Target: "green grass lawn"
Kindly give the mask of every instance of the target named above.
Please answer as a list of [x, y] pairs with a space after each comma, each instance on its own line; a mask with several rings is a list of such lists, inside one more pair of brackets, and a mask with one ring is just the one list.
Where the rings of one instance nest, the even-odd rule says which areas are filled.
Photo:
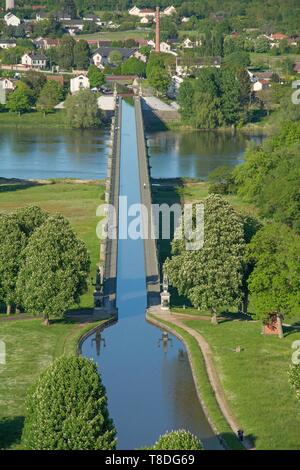
[[[78, 235], [86, 244], [91, 256], [92, 265], [91, 270], [91, 276], [95, 278], [96, 265], [99, 260], [99, 241], [96, 235], [96, 226], [99, 220], [96, 216], [96, 210], [99, 204], [103, 203], [104, 199], [104, 186], [96, 181], [83, 184], [81, 183], [74, 183], [58, 180], [52, 184], [29, 185], [27, 186], [22, 183], [10, 184], [2, 184], [0, 179], [0, 212], [12, 211], [17, 208], [32, 204], [37, 205], [51, 213], [61, 213], [67, 218]], [[89, 308], [93, 306], [93, 299], [92, 295], [93, 287], [90, 279], [89, 286], [89, 292], [81, 297], [81, 308]]]
[[268, 67], [275, 71], [279, 70], [282, 62], [288, 59], [295, 61], [299, 61], [300, 59], [300, 55], [298, 54], [284, 54], [286, 55], [275, 56], [269, 53], [257, 53], [251, 52], [253, 53], [250, 53], [251, 62], [251, 66], [255, 67], [259, 66], [263, 64]]
[[114, 31], [100, 32], [80, 35], [80, 39], [86, 39], [84, 40], [93, 39], [99, 40], [120, 41], [124, 41], [128, 39], [145, 39], [147, 38], [149, 33], [147, 31], [133, 30], [129, 30], [127, 31]]
[[[227, 321], [216, 326], [204, 321], [189, 320], [184, 323], [200, 332], [209, 343], [213, 351], [216, 365], [224, 390], [233, 413], [247, 435], [252, 436], [256, 449], [300, 449], [300, 404], [289, 387], [287, 373], [291, 361], [293, 341], [300, 339], [300, 332], [287, 331], [284, 339], [280, 340], [276, 337], [266, 337], [261, 335], [261, 324], [256, 322], [236, 321]], [[233, 351], [237, 346], [241, 346], [243, 350], [240, 354]]]
[[44, 113], [32, 111], [32, 112], [23, 114], [19, 116], [17, 113], [5, 112], [0, 112], [0, 127], [34, 127], [38, 126], [40, 128], [69, 128], [71, 127], [67, 124], [65, 114], [63, 110], [58, 110], [58, 111], [48, 114], [45, 117]]

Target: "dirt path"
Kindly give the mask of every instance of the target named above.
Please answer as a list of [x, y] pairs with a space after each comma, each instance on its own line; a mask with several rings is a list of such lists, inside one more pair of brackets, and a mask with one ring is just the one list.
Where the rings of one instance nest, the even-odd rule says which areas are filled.
[[[184, 317], [172, 314], [169, 312], [162, 312], [161, 309], [156, 307], [157, 308], [150, 308], [149, 313], [155, 316], [155, 319], [159, 322], [160, 319], [177, 326], [181, 328], [195, 338], [202, 352], [209, 380], [220, 408], [225, 418], [235, 434], [237, 434], [237, 431], [242, 428], [235, 418], [230, 408], [224, 393], [214, 361], [212, 351], [209, 345], [202, 335], [198, 332], [184, 324], [182, 321], [188, 319], [186, 314]], [[243, 444], [246, 449], [251, 450], [255, 450], [255, 449], [251, 441], [245, 437]]]

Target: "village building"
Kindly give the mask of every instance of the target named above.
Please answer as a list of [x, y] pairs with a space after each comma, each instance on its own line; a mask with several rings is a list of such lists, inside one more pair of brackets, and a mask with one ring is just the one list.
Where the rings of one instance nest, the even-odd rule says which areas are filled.
[[269, 80], [261, 79], [257, 81], [253, 84], [253, 91], [256, 92], [262, 91], [269, 88], [270, 84]]
[[0, 39], [0, 48], [5, 49], [13, 48], [16, 47], [16, 40], [14, 39]]
[[21, 60], [21, 64], [27, 67], [28, 68], [32, 68], [45, 69], [47, 65], [47, 58], [44, 54], [26, 53], [22, 56]]
[[15, 88], [15, 80], [14, 80], [7, 78], [0, 78], [0, 86], [5, 90], [9, 91], [13, 91]]
[[20, 25], [21, 24], [21, 20], [15, 15], [13, 13], [9, 12], [4, 16], [4, 20], [7, 26], [15, 26], [15, 27]]
[[173, 5], [168, 7], [167, 7], [163, 10], [163, 14], [167, 16], [172, 16], [170, 15], [176, 14], [176, 9]]
[[100, 47], [93, 53], [92, 58], [93, 63], [99, 68], [103, 69], [105, 66], [110, 65], [110, 63], [109, 58], [111, 53], [116, 51], [120, 53], [121, 57], [121, 60], [124, 61], [132, 57], [134, 57], [137, 50], [136, 49], [124, 48], [101, 47]]
[[137, 16], [141, 18], [144, 17], [155, 17], [155, 11], [150, 9], [141, 9], [135, 6], [129, 10], [129, 14], [132, 16]]
[[87, 76], [83, 74], [81, 74], [75, 77], [70, 80], [70, 92], [73, 94], [83, 89], [90, 89], [90, 82]]
[[198, 58], [184, 57], [176, 57], [176, 75], [180, 77], [185, 77], [194, 74], [198, 70], [211, 67], [220, 68], [221, 66], [221, 57], [202, 57]]

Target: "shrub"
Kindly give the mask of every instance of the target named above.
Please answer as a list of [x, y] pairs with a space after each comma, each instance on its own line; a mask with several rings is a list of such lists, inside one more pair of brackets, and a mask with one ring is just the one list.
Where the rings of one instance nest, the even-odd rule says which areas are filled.
[[295, 392], [297, 398], [300, 400], [300, 364], [294, 364], [290, 366], [289, 373], [289, 381], [292, 388]]
[[184, 430], [179, 430], [177, 431], [170, 432], [160, 436], [160, 437], [153, 447], [153, 450], [203, 450], [202, 444], [198, 438], [189, 432]]

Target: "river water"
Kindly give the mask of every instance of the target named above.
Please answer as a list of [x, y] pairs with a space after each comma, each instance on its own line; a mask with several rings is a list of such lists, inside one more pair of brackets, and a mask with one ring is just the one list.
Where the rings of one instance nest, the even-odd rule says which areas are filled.
[[[87, 130], [31, 129], [0, 128], [0, 177], [31, 179], [64, 178], [101, 179], [106, 177], [109, 133], [107, 130]], [[148, 137], [149, 152], [151, 156], [152, 176], [156, 178], [183, 177], [206, 178], [210, 171], [221, 165], [227, 165], [234, 166], [242, 162], [245, 149], [249, 140], [262, 141], [260, 136], [246, 136], [239, 134], [233, 136], [227, 133], [207, 132], [174, 132], [170, 131], [150, 133]]]

